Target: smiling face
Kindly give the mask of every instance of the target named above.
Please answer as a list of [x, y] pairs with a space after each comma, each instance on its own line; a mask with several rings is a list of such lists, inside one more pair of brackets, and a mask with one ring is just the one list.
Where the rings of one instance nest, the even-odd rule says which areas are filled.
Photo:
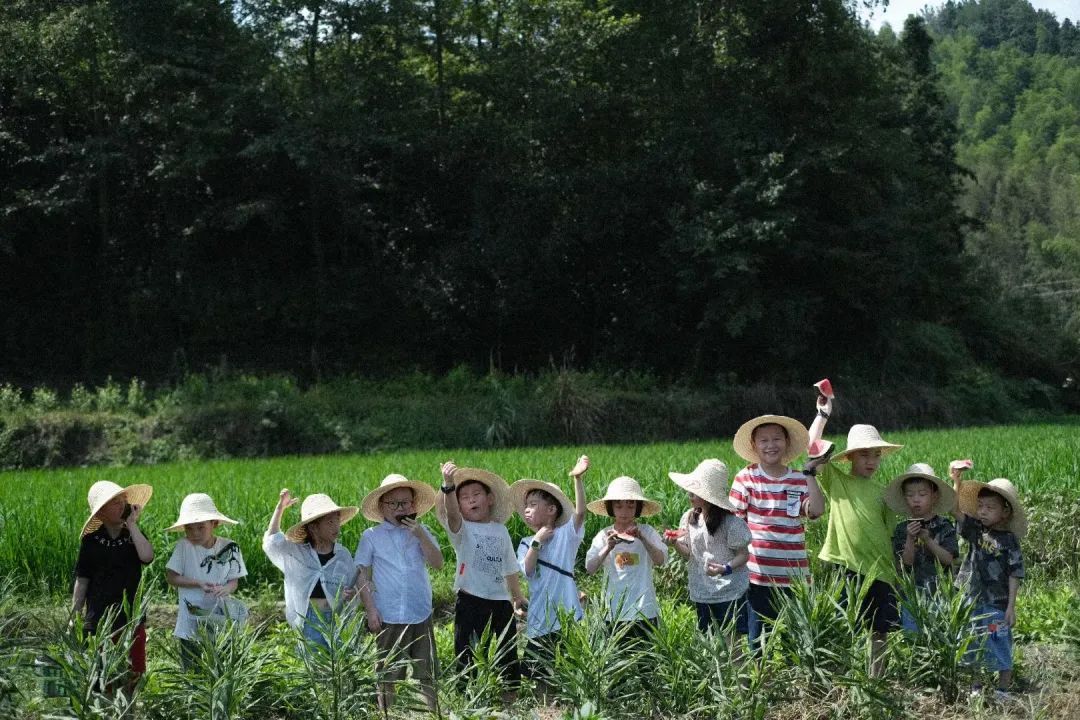
[[782, 426], [775, 424], [765, 424], [755, 428], [752, 434], [752, 440], [754, 448], [762, 465], [766, 467], [776, 467], [784, 465], [783, 460], [788, 450], [789, 440], [787, 432]]
[[873, 476], [880, 465], [882, 456], [882, 451], [879, 447], [872, 449], [867, 449], [857, 450], [849, 454], [851, 462], [851, 474], [856, 477], [868, 478]]
[[211, 520], [194, 523], [190, 523], [183, 526], [186, 538], [192, 545], [207, 547], [212, 547], [214, 543], [214, 530], [220, 522]]
[[930, 518], [933, 514], [933, 510], [939, 498], [939, 492], [937, 486], [931, 481], [920, 478], [913, 478], [905, 481], [902, 486], [903, 495], [911, 518]]
[[120, 493], [102, 506], [95, 515], [105, 524], [114, 526], [122, 525], [124, 521], [123, 514], [127, 502], [125, 493]]
[[461, 514], [464, 519], [471, 522], [487, 522], [491, 519], [491, 515], [495, 500], [494, 496], [485, 485], [477, 481], [467, 481], [456, 489], [456, 493]]
[[545, 526], [553, 526], [558, 517], [560, 508], [553, 500], [549, 494], [541, 490], [533, 490], [526, 495], [523, 515], [526, 525], [532, 529], [537, 530]]
[[332, 512], [306, 524], [309, 541], [314, 545], [332, 544], [336, 542], [340, 535], [341, 519], [340, 512]]
[[400, 487], [383, 494], [379, 501], [380, 510], [384, 519], [396, 525], [400, 525], [402, 518], [415, 512], [414, 505], [414, 493], [412, 489], [405, 487]]
[[1003, 527], [1011, 517], [1011, 508], [1003, 497], [997, 493], [985, 489], [980, 491], [977, 501], [976, 518], [985, 526], [989, 528]]

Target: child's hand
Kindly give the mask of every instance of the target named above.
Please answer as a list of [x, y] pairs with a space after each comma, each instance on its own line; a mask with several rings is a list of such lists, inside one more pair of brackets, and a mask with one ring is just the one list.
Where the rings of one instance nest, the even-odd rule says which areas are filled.
[[400, 521], [402, 525], [418, 538], [422, 537], [424, 534], [423, 530], [424, 526], [417, 520], [412, 518], [406, 518], [402, 517]]
[[614, 528], [610, 528], [607, 530], [606, 545], [609, 551], [613, 550], [618, 543], [617, 533]]
[[203, 583], [201, 587], [206, 594], [216, 598], [226, 597], [229, 593], [226, 585], [222, 585], [211, 583]]
[[547, 526], [545, 526], [536, 532], [533, 540], [542, 544], [547, 542], [554, 534], [554, 528]]
[[441, 465], [441, 472], [443, 479], [443, 484], [448, 486], [454, 484], [454, 475], [457, 469], [457, 467], [451, 459]]
[[144, 506], [140, 505], [131, 505], [131, 510], [125, 522], [126, 527], [131, 528], [135, 527], [142, 512]]
[[291, 496], [290, 492], [287, 488], [283, 488], [279, 493], [278, 507], [283, 510], [297, 503], [300, 500]]
[[670, 546], [674, 546], [681, 538], [685, 536], [686, 531], [681, 529], [668, 529], [663, 532], [663, 540], [666, 545]]
[[1016, 622], [1016, 617], [1015, 608], [1010, 604], [1005, 611], [1004, 620], [1005, 624], [1011, 628], [1015, 626]]
[[955, 482], [959, 481], [964, 471], [969, 469], [973, 469], [973, 462], [970, 460], [952, 460], [949, 466], [950, 478]]
[[705, 571], [708, 576], [713, 577], [726, 574], [727, 565], [710, 561], [705, 564]]
[[916, 538], [920, 536], [923, 530], [921, 520], [910, 520], [907, 524], [906, 529], [907, 535], [912, 538]]
[[513, 599], [512, 604], [514, 609], [514, 613], [517, 617], [522, 618], [526, 617], [528, 611], [529, 603], [527, 599], [523, 597], [520, 597]]
[[816, 405], [817, 411], [823, 413], [827, 416], [831, 416], [833, 408], [833, 400], [821, 394], [819, 394], [817, 398]]
[[372, 607], [370, 611], [367, 614], [366, 623], [370, 632], [377, 633], [381, 631], [383, 624], [380, 616], [376, 608]]
[[584, 474], [590, 468], [590, 461], [587, 455], [581, 455], [574, 467], [570, 472], [569, 475], [576, 478]]

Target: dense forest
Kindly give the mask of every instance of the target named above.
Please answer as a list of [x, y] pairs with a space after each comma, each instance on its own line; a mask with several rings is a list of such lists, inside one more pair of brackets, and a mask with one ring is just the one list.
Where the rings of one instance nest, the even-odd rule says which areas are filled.
[[631, 368], [682, 380], [795, 381], [820, 373], [943, 384], [982, 373], [1060, 383], [1080, 361], [1080, 30], [1020, 0], [954, 3], [877, 35], [861, 25], [851, 0], [159, 0], [7, 0], [0, 7], [0, 376], [15, 383], [93, 381], [109, 374], [161, 381], [217, 363], [313, 378], [352, 373], [384, 375], [415, 368], [438, 372], [458, 364], [528, 372], [557, 363], [590, 369]]

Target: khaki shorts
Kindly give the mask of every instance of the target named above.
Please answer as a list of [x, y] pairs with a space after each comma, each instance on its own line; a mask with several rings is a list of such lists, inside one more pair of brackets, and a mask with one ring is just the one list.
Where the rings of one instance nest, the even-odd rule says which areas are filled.
[[391, 682], [404, 679], [406, 664], [411, 665], [414, 679], [421, 683], [430, 684], [436, 673], [437, 656], [435, 646], [432, 616], [423, 622], [415, 624], [396, 624], [384, 623], [376, 638], [376, 643], [382, 657], [379, 670], [382, 671], [390, 662], [391, 666], [385, 676], [386, 681]]

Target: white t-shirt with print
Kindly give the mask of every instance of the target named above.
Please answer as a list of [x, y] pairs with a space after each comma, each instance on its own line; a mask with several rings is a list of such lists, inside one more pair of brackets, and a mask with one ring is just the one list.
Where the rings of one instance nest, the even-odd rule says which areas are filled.
[[[166, 567], [180, 575], [205, 583], [220, 585], [246, 576], [247, 572], [239, 547], [235, 541], [217, 536], [211, 548], [194, 545], [184, 537], [178, 541]], [[177, 638], [190, 639], [196, 635], [197, 617], [210, 615], [221, 611], [224, 606], [223, 599], [207, 594], [200, 588], [181, 587], [179, 591], [179, 609], [174, 634]]]
[[490, 600], [511, 600], [505, 577], [519, 574], [520, 568], [515, 557], [513, 544], [505, 525], [493, 522], [478, 523], [462, 519], [460, 530], [456, 534], [447, 529], [448, 536], [455, 551], [457, 562], [455, 569], [454, 589], [463, 591], [474, 596]]
[[[632, 621], [643, 619], [655, 619], [660, 613], [653, 578], [653, 562], [641, 539], [635, 539], [632, 543], [617, 543], [602, 563], [606, 576], [604, 583], [606, 614], [607, 620]], [[601, 554], [606, 546], [609, 527], [595, 535], [586, 555], [586, 565]], [[667, 548], [657, 531], [649, 525], [638, 524], [638, 534], [653, 546], [661, 548], [667, 558]]]
[[[584, 538], [584, 524], [576, 529], [572, 520], [554, 529], [554, 533], [544, 544], [539, 553], [539, 560], [550, 564], [570, 574], [537, 563], [532, 575], [526, 574], [529, 587], [529, 603], [526, 628], [526, 637], [536, 638], [560, 629], [558, 618], [558, 607], [570, 612], [580, 621], [584, 613], [580, 602], [578, 590], [573, 574], [577, 553]], [[524, 559], [535, 536], [531, 535], [522, 539], [518, 546], [517, 561], [524, 570]]]
[[710, 535], [703, 519], [696, 525], [690, 524], [689, 519], [692, 511], [687, 511], [682, 517], [679, 527], [687, 531], [686, 539], [691, 551], [688, 566], [689, 597], [692, 602], [709, 604], [736, 600], [745, 594], [749, 585], [749, 573], [745, 565], [735, 570], [728, 576], [719, 575], [709, 576], [705, 571], [706, 563], [714, 562], [722, 565], [729, 562], [737, 552], [746, 548], [751, 541], [751, 534], [746, 522], [732, 514], [726, 516], [714, 535]]

